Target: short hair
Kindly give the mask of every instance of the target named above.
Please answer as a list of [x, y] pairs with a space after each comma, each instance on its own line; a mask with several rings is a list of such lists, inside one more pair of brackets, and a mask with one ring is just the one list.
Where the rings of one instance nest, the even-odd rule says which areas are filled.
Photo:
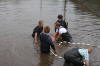
[[49, 26], [45, 26], [44, 28], [44, 32], [47, 33], [51, 32], [50, 31], [50, 27]]
[[61, 19], [64, 17], [62, 15], [57, 15], [59, 16], [56, 18]]
[[44, 23], [43, 22], [41, 19], [38, 23], [39, 25]]
[[58, 22], [54, 23], [57, 25], [55, 26], [60, 26], [60, 23]]

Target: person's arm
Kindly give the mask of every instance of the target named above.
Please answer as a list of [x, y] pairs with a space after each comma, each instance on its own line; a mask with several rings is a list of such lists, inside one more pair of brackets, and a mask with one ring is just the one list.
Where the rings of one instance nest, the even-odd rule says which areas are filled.
[[89, 61], [86, 61], [85, 64], [85, 66], [90, 66], [89, 63]]
[[58, 34], [57, 38], [56, 39], [57, 41], [60, 37], [61, 39], [61, 34]]
[[89, 54], [87, 49], [84, 55], [85, 61], [85, 66], [90, 66], [89, 63]]
[[51, 47], [54, 51], [54, 53], [57, 53], [57, 51], [54, 44], [51, 44]]
[[80, 53], [83, 57], [85, 62], [85, 66], [89, 66], [89, 54], [87, 49], [80, 49], [79, 51]]
[[64, 20], [64, 26], [67, 30], [68, 26], [68, 21], [66, 25], [66, 22]]
[[55, 46], [52, 41], [52, 40], [51, 36], [49, 40], [50, 40], [51, 49], [52, 48], [54, 51], [54, 53], [57, 53]]
[[55, 32], [53, 35], [54, 38], [58, 33], [59, 32]]
[[38, 41], [37, 40], [37, 31], [35, 34], [35, 40], [34, 38], [36, 45]]
[[55, 37], [51, 36], [52, 41], [55, 41]]

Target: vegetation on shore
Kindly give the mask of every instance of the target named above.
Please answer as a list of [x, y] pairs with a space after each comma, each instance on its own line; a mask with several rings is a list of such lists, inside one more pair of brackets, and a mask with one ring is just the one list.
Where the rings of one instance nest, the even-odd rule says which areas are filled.
[[88, 8], [89, 10], [90, 11], [94, 14], [98, 16], [100, 16], [100, 0], [70, 0], [72, 1], [79, 4], [84, 6]]

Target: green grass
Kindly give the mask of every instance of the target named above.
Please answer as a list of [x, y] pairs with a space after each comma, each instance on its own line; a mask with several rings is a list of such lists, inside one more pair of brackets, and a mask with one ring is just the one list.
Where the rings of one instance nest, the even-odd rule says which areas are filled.
[[87, 0], [89, 3], [97, 5], [100, 5], [100, 0]]

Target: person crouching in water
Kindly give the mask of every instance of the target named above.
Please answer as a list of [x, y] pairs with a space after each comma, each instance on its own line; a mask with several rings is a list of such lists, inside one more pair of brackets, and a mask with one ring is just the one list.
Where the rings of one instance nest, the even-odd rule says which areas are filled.
[[[64, 55], [65, 63], [71, 63], [72, 65], [73, 66], [90, 66], [89, 63], [89, 53], [93, 52], [92, 51], [92, 48], [85, 49], [83, 48], [74, 48], [66, 52], [65, 53]], [[85, 63], [84, 64], [84, 62], [85, 62]]]
[[52, 39], [48, 34], [50, 31], [50, 27], [49, 26], [45, 26], [44, 29], [44, 33], [41, 33], [40, 36], [40, 49], [41, 53], [44, 53], [49, 54], [50, 52], [50, 45], [51, 47], [54, 51], [54, 53], [57, 53], [54, 45], [52, 41]]
[[62, 38], [62, 40], [68, 42], [72, 42], [72, 38], [67, 29], [59, 25], [61, 24], [57, 23], [55, 24], [56, 30], [56, 31], [53, 36], [54, 38], [55, 36], [57, 41], [58, 40]]
[[37, 25], [33, 30], [32, 37], [33, 37], [36, 44], [38, 43], [38, 38], [40, 34], [41, 32], [42, 34], [43, 28], [43, 21], [40, 20], [38, 23], [38, 27]]

